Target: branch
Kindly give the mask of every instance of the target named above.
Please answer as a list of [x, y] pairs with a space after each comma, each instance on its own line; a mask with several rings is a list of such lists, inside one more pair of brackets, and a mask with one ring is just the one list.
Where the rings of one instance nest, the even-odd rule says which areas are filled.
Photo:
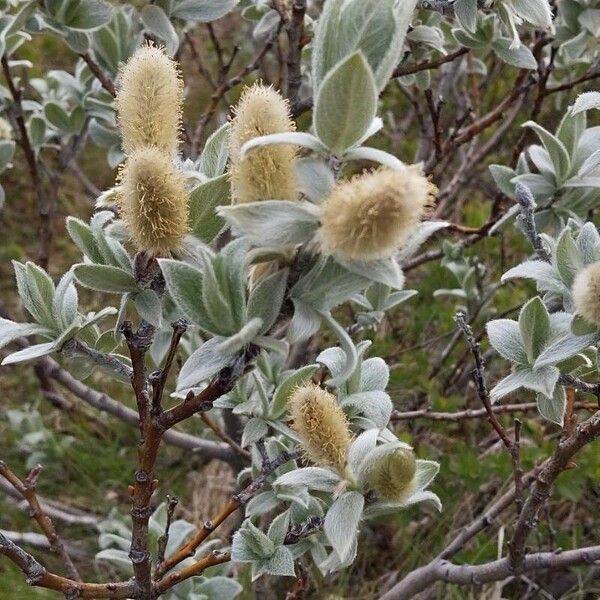
[[287, 71], [286, 96], [290, 103], [290, 110], [294, 113], [297, 109], [299, 100], [298, 95], [302, 81], [301, 62], [302, 51], [304, 40], [304, 19], [306, 8], [306, 0], [293, 0], [291, 11], [291, 15], [286, 21], [286, 28], [289, 47], [286, 59]]
[[116, 92], [114, 84], [112, 80], [105, 74], [97, 63], [93, 59], [88, 53], [83, 53], [79, 55], [84, 61], [105, 90], [109, 92], [109, 93], [113, 98], [116, 97]]
[[397, 66], [392, 75], [392, 78], [395, 78], [416, 73], [420, 71], [433, 69], [437, 68], [446, 63], [451, 62], [460, 57], [468, 53], [470, 49], [465, 47], [462, 47], [457, 50], [444, 56], [434, 59], [432, 59], [411, 65], [404, 66], [401, 64]]
[[37, 481], [42, 469], [42, 465], [38, 465], [32, 469], [23, 481], [2, 461], [0, 461], [0, 473], [27, 502], [31, 510], [30, 515], [35, 520], [47, 539], [51, 548], [58, 556], [65, 566], [70, 575], [77, 581], [82, 581], [79, 573], [67, 551], [51, 520], [45, 512], [36, 495], [36, 489]]

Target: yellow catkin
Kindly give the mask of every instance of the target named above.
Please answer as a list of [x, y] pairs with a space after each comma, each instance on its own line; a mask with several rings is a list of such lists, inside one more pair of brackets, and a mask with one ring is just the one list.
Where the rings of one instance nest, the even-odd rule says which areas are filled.
[[416, 460], [413, 451], [405, 448], [398, 448], [375, 463], [368, 474], [367, 479], [368, 484], [376, 493], [380, 499], [387, 501], [401, 501], [410, 496], [415, 487]]
[[137, 149], [127, 160], [120, 173], [120, 187], [117, 200], [121, 215], [127, 227], [135, 247], [140, 251], [145, 251], [155, 255], [164, 255], [179, 248], [188, 229], [187, 194], [183, 175], [175, 167], [172, 160], [156, 147]]
[[347, 419], [343, 411], [332, 394], [314, 384], [308, 384], [296, 388], [288, 402], [288, 412], [293, 422], [292, 427], [299, 435], [302, 440], [302, 446], [308, 458], [317, 465], [330, 466], [342, 471], [344, 467], [351, 436]]
[[372, 260], [391, 256], [405, 241], [425, 214], [437, 189], [423, 174], [420, 165], [413, 165], [397, 170], [383, 168], [357, 176], [336, 186], [323, 203], [319, 238], [324, 252], [333, 254], [343, 259], [358, 260]]
[[600, 326], [600, 262], [588, 266], [577, 274], [574, 281], [572, 291], [576, 312], [582, 316], [588, 322], [595, 325]]
[[122, 136], [122, 144], [125, 154], [130, 154], [140, 147], [155, 146], [171, 156], [176, 156], [178, 148], [183, 98], [183, 83], [176, 63], [167, 56], [162, 48], [147, 44], [138, 49], [120, 70], [120, 85], [116, 99], [117, 114]]
[[245, 143], [256, 137], [271, 134], [295, 131], [295, 126], [291, 118], [287, 101], [275, 89], [260, 84], [256, 84], [244, 90], [235, 111], [230, 132], [230, 156], [231, 162], [230, 173], [233, 203], [242, 203], [273, 199], [282, 200], [292, 200], [297, 197], [298, 189], [294, 167], [296, 152], [295, 146], [281, 145], [273, 145], [254, 149], [242, 159], [239, 152]]

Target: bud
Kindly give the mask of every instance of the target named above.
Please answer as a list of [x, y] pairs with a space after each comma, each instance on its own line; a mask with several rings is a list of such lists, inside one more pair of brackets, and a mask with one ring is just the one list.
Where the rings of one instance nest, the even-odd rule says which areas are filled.
[[296, 147], [287, 145], [271, 145], [254, 149], [241, 160], [240, 153], [242, 146], [253, 138], [269, 134], [291, 132], [295, 130], [295, 126], [291, 118], [287, 101], [271, 87], [255, 84], [243, 92], [235, 111], [230, 130], [230, 144], [232, 199], [234, 204], [272, 199], [285, 200], [294, 200], [297, 196], [297, 183], [294, 167]]
[[367, 476], [367, 483], [376, 493], [381, 500], [388, 501], [401, 501], [408, 497], [415, 488], [416, 459], [413, 451], [405, 448], [398, 448], [392, 452], [385, 455], [372, 466]]
[[579, 272], [576, 276], [573, 284], [572, 293], [576, 311], [579, 314], [588, 322], [600, 327], [600, 262], [589, 265]]
[[187, 196], [183, 176], [174, 166], [172, 160], [156, 147], [148, 147], [137, 150], [131, 154], [120, 173], [120, 189], [117, 201], [123, 220], [126, 224], [132, 240], [137, 249], [155, 255], [163, 255], [179, 248], [188, 229], [187, 218]]
[[120, 87], [117, 94], [116, 103], [119, 125], [121, 130], [123, 150], [128, 155], [140, 147], [155, 146], [171, 156], [177, 155], [183, 98], [183, 83], [176, 63], [167, 56], [162, 48], [148, 44], [139, 48], [120, 70]]
[[336, 186], [323, 203], [320, 234], [320, 240], [323, 251], [348, 260], [372, 260], [389, 257], [404, 243], [426, 212], [437, 189], [423, 174], [420, 165], [413, 165], [397, 170], [384, 168], [354, 177], [350, 180]]
[[332, 394], [314, 384], [309, 384], [296, 388], [288, 402], [288, 410], [293, 422], [292, 427], [299, 435], [302, 440], [302, 445], [308, 458], [316, 464], [334, 467], [340, 471], [344, 468], [348, 448], [350, 441], [350, 433], [347, 418]]

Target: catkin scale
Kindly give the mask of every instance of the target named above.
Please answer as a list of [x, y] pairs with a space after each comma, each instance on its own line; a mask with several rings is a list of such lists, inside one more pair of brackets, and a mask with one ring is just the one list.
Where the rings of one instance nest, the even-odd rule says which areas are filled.
[[423, 174], [420, 165], [414, 165], [398, 170], [384, 168], [360, 175], [337, 185], [323, 203], [319, 239], [323, 251], [347, 260], [372, 260], [389, 257], [404, 243], [419, 221], [426, 213], [436, 189]]
[[291, 132], [295, 130], [295, 126], [291, 118], [287, 101], [275, 89], [260, 84], [256, 84], [244, 90], [234, 112], [230, 133], [230, 157], [231, 161], [230, 174], [233, 203], [244, 203], [270, 199], [287, 200], [295, 199], [297, 195], [297, 181], [294, 168], [296, 149], [290, 145], [271, 145], [254, 149], [241, 159], [241, 149], [244, 144], [254, 138], [270, 134]]
[[183, 98], [183, 83], [176, 63], [166, 55], [164, 49], [148, 44], [139, 48], [120, 70], [120, 85], [116, 98], [116, 106], [119, 126], [121, 131], [123, 150], [127, 156], [140, 147], [155, 146], [172, 157], [177, 155]]
[[600, 262], [596, 262], [588, 266], [577, 274], [574, 281], [572, 291], [576, 312], [582, 316], [588, 322], [595, 325], [600, 326]]
[[297, 388], [288, 401], [288, 412], [293, 422], [292, 427], [299, 435], [302, 440], [302, 446], [308, 458], [316, 464], [333, 467], [341, 471], [345, 465], [348, 448], [351, 438], [347, 418], [332, 394], [314, 384], [307, 384]]
[[401, 501], [410, 495], [414, 489], [415, 485], [416, 461], [413, 451], [405, 448], [399, 448], [385, 456], [375, 463], [368, 474], [367, 479], [368, 484], [376, 493], [380, 499], [387, 501]]
[[148, 252], [155, 255], [164, 255], [179, 248], [188, 229], [187, 196], [183, 175], [176, 169], [171, 159], [156, 147], [139, 148], [129, 156], [120, 173], [120, 185], [117, 201], [121, 216], [127, 227], [131, 238], [137, 250]]

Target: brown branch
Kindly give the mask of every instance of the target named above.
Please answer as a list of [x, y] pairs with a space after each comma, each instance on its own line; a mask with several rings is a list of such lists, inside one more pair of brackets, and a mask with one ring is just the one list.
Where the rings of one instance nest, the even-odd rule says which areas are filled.
[[397, 66], [392, 75], [393, 78], [409, 75], [420, 71], [433, 69], [437, 68], [446, 63], [451, 62], [469, 52], [469, 48], [462, 47], [451, 53], [436, 59], [433, 59], [412, 65], [405, 66], [401, 65]]
[[56, 531], [52, 521], [45, 512], [36, 494], [36, 489], [37, 481], [42, 469], [42, 465], [38, 465], [32, 469], [23, 481], [2, 461], [0, 461], [0, 475], [4, 477], [27, 502], [31, 510], [30, 515], [37, 523], [41, 530], [47, 538], [51, 548], [58, 556], [65, 566], [70, 576], [76, 580], [81, 581], [79, 573], [67, 551], [64, 544]]
[[286, 96], [290, 103], [291, 112], [295, 112], [298, 106], [298, 94], [302, 82], [301, 61], [302, 50], [304, 43], [304, 19], [306, 8], [306, 0], [293, 0], [290, 17], [286, 21], [285, 27], [287, 34], [289, 47], [286, 59], [287, 71]]
[[200, 415], [203, 421], [215, 434], [218, 437], [230, 446], [234, 451], [242, 456], [247, 459], [251, 459], [251, 454], [246, 450], [240, 446], [237, 442], [228, 435], [211, 419], [208, 416], [205, 412], [201, 412]]
[[101, 85], [113, 98], [116, 97], [116, 90], [113, 82], [111, 78], [105, 74], [101, 68], [87, 52], [79, 54]]

